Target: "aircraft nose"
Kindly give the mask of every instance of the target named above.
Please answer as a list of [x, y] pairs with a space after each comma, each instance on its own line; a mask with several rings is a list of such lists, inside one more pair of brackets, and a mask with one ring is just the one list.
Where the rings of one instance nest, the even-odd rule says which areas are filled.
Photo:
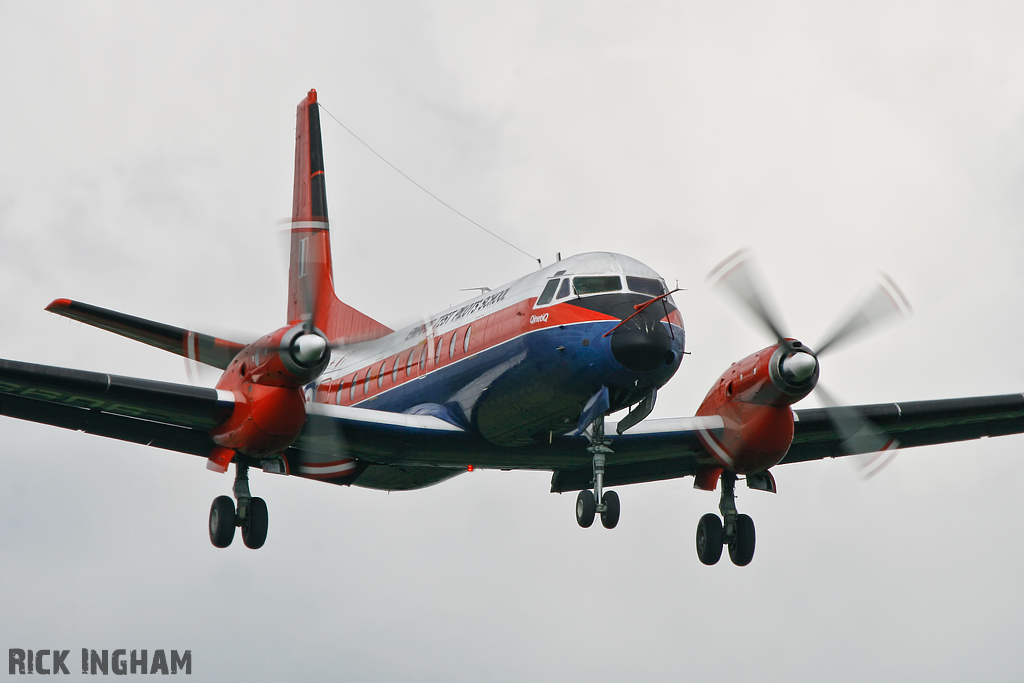
[[671, 363], [674, 358], [672, 347], [672, 340], [664, 325], [653, 315], [644, 315], [646, 311], [619, 326], [611, 335], [611, 350], [617, 361], [629, 370], [640, 372], [649, 372]]

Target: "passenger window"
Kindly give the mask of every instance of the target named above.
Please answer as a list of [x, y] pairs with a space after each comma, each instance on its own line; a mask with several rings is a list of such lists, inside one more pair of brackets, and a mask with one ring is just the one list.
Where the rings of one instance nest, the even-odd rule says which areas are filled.
[[573, 279], [573, 283], [576, 293], [580, 295], [598, 293], [619, 291], [622, 287], [620, 276], [592, 276], [590, 277], [577, 277]]
[[562, 282], [561, 286], [558, 291], [557, 297], [556, 298], [560, 300], [568, 296], [570, 292], [570, 278], [565, 278]]
[[663, 295], [665, 292], [664, 286], [661, 281], [656, 279], [627, 276], [626, 280], [628, 287], [631, 291], [643, 294], [647, 294], [655, 297]]
[[449, 347], [449, 359], [454, 358], [456, 350], [456, 345], [458, 334], [457, 330], [453, 333]]
[[336, 404], [341, 406], [343, 398], [345, 385], [344, 377], [338, 381], [338, 385], [336, 388]]
[[438, 338], [437, 344], [435, 350], [434, 356], [434, 360], [435, 366], [439, 364], [440, 360], [443, 343], [443, 334], [442, 337]]
[[382, 364], [378, 370], [378, 374], [377, 381], [378, 388], [382, 388], [383, 383], [385, 375], [386, 360], [382, 362]]
[[416, 349], [414, 346], [413, 348], [409, 350], [409, 354], [407, 360], [405, 371], [407, 377], [411, 375], [414, 362], [414, 358]]
[[549, 280], [536, 303], [537, 306], [544, 305], [551, 301], [558, 286], [559, 280], [555, 279], [553, 280]]
[[372, 366], [369, 368], [367, 368], [363, 383], [363, 387], [364, 395], [368, 395], [369, 392], [370, 380], [372, 372]]
[[428, 342], [425, 341], [421, 348], [420, 357], [419, 368], [422, 373], [425, 369], [427, 358], [429, 354], [429, 349]]
[[400, 361], [400, 354], [394, 358], [392, 374], [392, 383], [397, 384], [398, 371], [401, 364]]
[[350, 386], [350, 402], [355, 402], [356, 387], [358, 380], [358, 373], [355, 373], [352, 378]]
[[470, 341], [472, 330], [472, 326], [467, 328], [464, 338], [464, 352], [468, 354], [470, 346]]

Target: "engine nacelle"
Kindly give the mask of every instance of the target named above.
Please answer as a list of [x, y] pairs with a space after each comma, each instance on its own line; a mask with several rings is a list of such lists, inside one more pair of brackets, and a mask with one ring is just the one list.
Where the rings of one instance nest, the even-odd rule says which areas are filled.
[[755, 353], [731, 366], [708, 393], [697, 412], [698, 416], [720, 415], [725, 426], [720, 434], [702, 433], [700, 439], [720, 466], [740, 474], [750, 474], [766, 470], [781, 461], [791, 445], [794, 432], [794, 421], [791, 405], [807, 396], [817, 383], [819, 372], [817, 360], [812, 352], [796, 340], [786, 340]]
[[305, 400], [301, 390], [287, 387], [265, 386], [250, 383], [234, 390], [235, 407], [229, 419], [210, 432], [214, 442], [223, 447], [257, 458], [275, 455], [289, 446], [301, 432], [306, 417]]
[[265, 336], [243, 349], [233, 360], [218, 383], [217, 388], [231, 390], [245, 383], [253, 383], [265, 386], [301, 388], [318, 378], [325, 370], [330, 360], [329, 342], [324, 334], [315, 328], [309, 332], [303, 324], [282, 328]]
[[217, 383], [217, 389], [231, 391], [235, 399], [235, 407], [229, 419], [210, 432], [212, 438], [220, 447], [253, 457], [273, 456], [288, 447], [300, 433], [306, 418], [303, 388], [322, 374], [330, 360], [330, 347], [325, 335], [318, 330], [308, 330], [304, 324], [280, 329], [263, 337], [238, 353]]

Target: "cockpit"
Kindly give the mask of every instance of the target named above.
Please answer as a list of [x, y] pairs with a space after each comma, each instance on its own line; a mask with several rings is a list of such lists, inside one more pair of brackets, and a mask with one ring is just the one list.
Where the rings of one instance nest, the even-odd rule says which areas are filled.
[[[627, 291], [653, 297], [661, 296], [668, 291], [664, 282], [660, 279], [635, 276], [623, 276], [617, 275], [593, 275], [555, 277], [549, 280], [537, 300], [536, 306], [544, 306], [561, 300], [573, 295], [579, 297], [590, 295]], [[622, 285], [625, 279], [625, 291]], [[563, 275], [556, 272], [556, 276]]]

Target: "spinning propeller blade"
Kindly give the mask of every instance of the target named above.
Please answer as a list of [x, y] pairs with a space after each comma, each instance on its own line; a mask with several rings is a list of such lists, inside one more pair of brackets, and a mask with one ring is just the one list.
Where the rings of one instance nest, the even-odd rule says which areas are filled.
[[882, 272], [879, 279], [872, 287], [868, 295], [859, 306], [853, 308], [844, 323], [837, 326], [835, 330], [819, 348], [817, 352], [819, 356], [827, 350], [897, 314], [906, 315], [912, 310], [906, 298], [892, 279]]
[[895, 459], [899, 446], [898, 440], [885, 435], [871, 422], [853, 408], [840, 405], [831, 394], [819, 385], [816, 389], [819, 399], [825, 404], [828, 416], [842, 440], [842, 449], [849, 455], [863, 455], [856, 461], [864, 479], [868, 479], [878, 474], [881, 470]]
[[748, 250], [742, 248], [724, 260], [709, 273], [707, 279], [714, 287], [723, 287], [739, 300], [757, 320], [767, 328], [777, 341], [784, 342], [786, 336], [782, 331], [782, 326], [779, 322], [778, 315], [774, 313], [774, 307], [770, 306], [768, 292]]

